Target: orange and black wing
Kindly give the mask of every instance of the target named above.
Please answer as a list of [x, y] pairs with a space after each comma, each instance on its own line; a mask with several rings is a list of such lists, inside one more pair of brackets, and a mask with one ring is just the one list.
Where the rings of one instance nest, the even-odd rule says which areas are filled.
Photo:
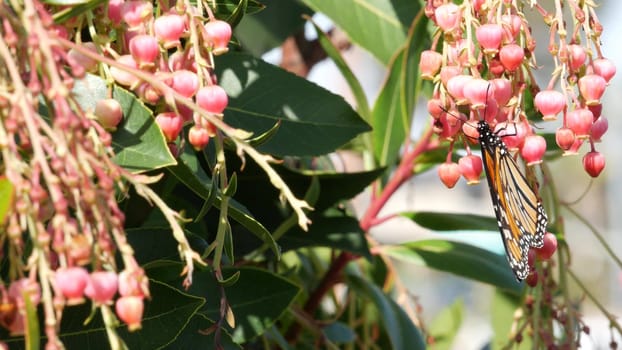
[[509, 263], [518, 281], [525, 279], [530, 274], [527, 258], [529, 247], [542, 248], [544, 232], [546, 232], [547, 218], [541, 203], [502, 141], [499, 137], [492, 132], [486, 122], [480, 121], [478, 125], [479, 139], [482, 150], [482, 157], [493, 204]]

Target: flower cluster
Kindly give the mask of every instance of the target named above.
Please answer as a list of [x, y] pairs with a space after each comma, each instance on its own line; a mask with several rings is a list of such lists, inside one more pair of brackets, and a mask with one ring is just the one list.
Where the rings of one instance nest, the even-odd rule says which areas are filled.
[[184, 105], [164, 100], [162, 93], [153, 83], [142, 79], [131, 71], [137, 69], [148, 74], [151, 78], [164, 83], [184, 98], [191, 99], [206, 112], [220, 118], [228, 103], [228, 98], [223, 88], [218, 85], [213, 74], [213, 56], [225, 53], [232, 34], [230, 25], [226, 22], [215, 19], [209, 8], [204, 9], [208, 12], [209, 19], [206, 23], [198, 14], [202, 14], [203, 9], [180, 2], [174, 7], [162, 9], [162, 14], [154, 19], [152, 2], [139, 0], [133, 1], [111, 1], [108, 5], [108, 18], [123, 37], [122, 44], [115, 48], [107, 47], [105, 53], [113, 56], [120, 65], [111, 67], [110, 72], [116, 82], [133, 90], [145, 102], [154, 106], [158, 112], [156, 120], [167, 140], [172, 143], [177, 139], [186, 123], [192, 122], [193, 126], [189, 129], [188, 141], [197, 150], [203, 149], [218, 130], [213, 124]]
[[[469, 140], [477, 140], [476, 122], [482, 119], [503, 136], [503, 141], [510, 150], [517, 150], [528, 166], [541, 162], [547, 148], [545, 139], [535, 133], [526, 116], [532, 103], [545, 121], [554, 120], [561, 114], [563, 123], [556, 133], [556, 142], [565, 154], [577, 154], [582, 144], [590, 142], [590, 151], [582, 158], [586, 173], [594, 177], [599, 175], [605, 164], [604, 157], [594, 149], [607, 129], [607, 119], [601, 115], [602, 106], [600, 100], [609, 81], [615, 74], [615, 66], [601, 54], [599, 39], [602, 29], [589, 2], [583, 2], [580, 9], [574, 1], [567, 1], [573, 15], [574, 29], [568, 31], [559, 0], [554, 2], [557, 7], [552, 14], [537, 4], [533, 5], [551, 28], [549, 50], [556, 66], [546, 87], [539, 88], [532, 71], [537, 67], [535, 53], [536, 42], [522, 11], [525, 5], [512, 2], [467, 1], [460, 5], [449, 2], [429, 0], [426, 6], [426, 14], [439, 27], [431, 49], [422, 53], [420, 63], [422, 77], [434, 82], [434, 94], [427, 107], [434, 120], [438, 135], [453, 142], [461, 132]], [[456, 164], [449, 159], [439, 169], [440, 179], [449, 187], [453, 187], [462, 174], [470, 184], [477, 182], [482, 169], [477, 156], [471, 155], [467, 147], [468, 155]]]
[[[438, 169], [440, 179], [449, 188], [453, 187], [462, 175], [470, 184], [479, 182], [482, 170], [481, 158], [471, 153], [468, 142], [478, 141], [477, 123], [483, 120], [500, 136], [508, 149], [520, 156], [527, 167], [540, 164], [547, 149], [545, 137], [536, 134], [531, 124], [539, 117], [543, 121], [562, 119], [555, 135], [557, 145], [565, 155], [577, 154], [583, 144], [589, 144], [589, 150], [583, 157], [584, 170], [592, 177], [598, 177], [605, 165], [604, 156], [595, 150], [595, 146], [607, 130], [607, 119], [601, 115], [602, 105], [600, 101], [609, 82], [615, 74], [615, 66], [602, 55], [599, 38], [603, 30], [591, 2], [583, 2], [556, 0], [549, 3], [555, 8], [550, 12], [534, 1], [464, 1], [460, 6], [449, 1], [427, 0], [426, 15], [438, 26], [431, 49], [422, 53], [419, 66], [422, 77], [434, 83], [433, 95], [428, 104], [428, 110], [433, 119], [435, 131], [441, 140], [448, 140], [450, 144], [447, 160]], [[552, 314], [540, 314], [541, 319], [535, 319], [522, 313], [517, 318], [513, 333], [515, 342], [520, 342], [524, 330], [538, 330], [537, 336], [549, 348], [557, 346], [553, 326], [555, 322], [567, 332], [562, 346], [574, 347], [575, 338], [573, 322], [581, 323], [580, 317], [567, 298], [560, 302], [553, 297], [561, 288], [553, 278], [552, 267], [556, 263], [551, 261], [536, 269], [536, 259], [543, 261], [549, 260], [557, 248], [557, 237], [551, 233], [545, 233], [543, 248], [529, 251], [528, 262], [531, 272], [525, 282], [532, 287], [540, 285], [539, 293], [546, 299], [537, 299], [538, 304], [527, 303], [522, 311], [529, 313], [535, 308], [553, 310]], [[523, 11], [528, 6], [536, 10], [550, 28], [550, 39], [548, 49], [555, 66], [548, 84], [541, 88], [534, 77], [534, 71], [538, 66], [535, 53], [536, 43]], [[451, 158], [456, 141], [463, 139], [467, 154], [456, 163]], [[563, 18], [566, 13], [572, 14], [572, 18]], [[528, 170], [528, 179], [534, 175]], [[561, 256], [558, 263], [565, 264]]]
[[[15, 335], [24, 334], [28, 308], [42, 306], [45, 316], [46, 349], [63, 348], [58, 333], [64, 308], [88, 300], [101, 309], [108, 328], [113, 329], [116, 321], [109, 310], [113, 303], [117, 315], [131, 330], [140, 329], [144, 299], [150, 297], [147, 277], [135, 259], [124, 230], [125, 218], [117, 203], [117, 195], [126, 193], [128, 185], [159, 208], [171, 226], [186, 264], [186, 286], [191, 282], [193, 262], [204, 263], [186, 241], [177, 215], [147, 185], [154, 180], [144, 175], [133, 174], [113, 162], [112, 133], [124, 117], [119, 101], [109, 98], [97, 102], [93, 111], [85, 111], [72, 93], [73, 84], [88, 72], [96, 72], [121, 85], [127, 86], [157, 112], [156, 120], [171, 147], [178, 138], [185, 123], [192, 123], [188, 137], [189, 143], [198, 150], [204, 148], [214, 134], [228, 100], [224, 91], [216, 82], [213, 73], [213, 55], [225, 53], [232, 33], [229, 24], [215, 19], [209, 8], [186, 6], [180, 1], [177, 7], [153, 9], [152, 2], [113, 0], [94, 10], [99, 16], [90, 16], [88, 30], [82, 30], [83, 17], [69, 19], [61, 24], [55, 23], [51, 15], [55, 8], [35, 0], [26, 0], [16, 8], [7, 2], [0, 4], [0, 145], [0, 181], [4, 192], [12, 195], [0, 199], [9, 206], [7, 213], [0, 218], [0, 254], [9, 260], [7, 278], [0, 281], [0, 325]], [[113, 40], [107, 36], [114, 30], [119, 40]]]

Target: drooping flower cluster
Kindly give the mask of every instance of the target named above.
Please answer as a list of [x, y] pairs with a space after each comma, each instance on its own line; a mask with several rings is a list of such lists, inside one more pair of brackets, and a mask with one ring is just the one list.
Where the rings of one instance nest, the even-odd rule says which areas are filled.
[[[599, 39], [602, 29], [589, 2], [581, 2], [581, 8], [573, 1], [555, 1], [555, 11], [548, 12], [536, 2], [533, 6], [542, 16], [551, 29], [549, 51], [556, 66], [546, 87], [539, 87], [534, 78], [534, 71], [537, 67], [535, 53], [536, 42], [532, 35], [523, 11], [531, 6], [529, 2], [501, 1], [466, 1], [459, 5], [446, 1], [430, 1], [426, 4], [426, 14], [438, 27], [431, 49], [422, 53], [420, 63], [422, 78], [434, 81], [434, 95], [427, 107], [434, 120], [440, 137], [454, 141], [461, 132], [470, 140], [477, 140], [476, 122], [482, 118], [503, 136], [504, 143], [512, 150], [517, 150], [528, 166], [540, 163], [547, 148], [545, 139], [535, 133], [526, 115], [532, 103], [544, 121], [556, 120], [560, 114], [563, 121], [556, 133], [557, 144], [567, 154], [576, 154], [584, 143], [589, 143], [590, 149], [583, 159], [584, 169], [594, 178], [604, 169], [604, 157], [594, 148], [608, 128], [607, 119], [601, 115], [602, 106], [600, 100], [610, 79], [615, 75], [615, 66], [602, 55]], [[470, 154], [456, 166], [449, 157], [439, 170], [440, 179], [449, 187], [453, 187], [462, 174], [469, 183], [477, 182], [482, 168], [470, 163], [479, 161]], [[566, 3], [574, 17], [568, 20], [563, 17], [562, 3]], [[535, 114], [530, 116], [531, 122], [537, 121]]]
[[142, 79], [125, 68], [137, 69], [149, 74], [155, 79], [166, 84], [183, 97], [192, 99], [206, 112], [219, 118], [229, 102], [225, 90], [216, 83], [213, 73], [213, 56], [227, 52], [227, 46], [232, 35], [230, 25], [226, 22], [215, 19], [209, 8], [206, 8], [210, 19], [206, 22], [196, 15], [202, 13], [202, 8], [187, 5], [183, 2], [178, 2], [176, 6], [166, 9], [155, 19], [153, 15], [153, 4], [149, 1], [134, 1], [113, 1], [108, 6], [108, 16], [116, 29], [121, 31], [125, 44], [114, 48], [108, 47], [105, 53], [113, 56], [123, 67], [113, 66], [110, 71], [116, 82], [133, 90], [145, 102], [155, 106], [159, 113], [156, 120], [167, 140], [172, 143], [177, 139], [186, 123], [194, 122], [188, 133], [188, 141], [198, 150], [204, 148], [215, 134], [216, 128], [212, 123], [182, 104], [171, 104], [163, 99], [162, 92], [151, 83]]
[[[91, 301], [94, 306], [107, 310], [114, 303], [117, 316], [132, 330], [140, 328], [144, 299], [149, 297], [148, 281], [143, 270], [135, 260], [124, 231], [125, 218], [117, 203], [117, 195], [132, 185], [138, 193], [156, 204], [170, 223], [186, 263], [187, 283], [191, 279], [193, 262], [204, 263], [185, 240], [177, 215], [146, 186], [153, 179], [130, 173], [112, 161], [111, 134], [124, 117], [120, 103], [111, 98], [98, 101], [93, 111], [84, 111], [71, 91], [76, 80], [83, 78], [87, 72], [98, 72], [131, 89], [143, 100], [159, 112], [156, 120], [167, 140], [172, 143], [178, 138], [184, 124], [193, 123], [187, 139], [194, 148], [203, 149], [217, 129], [205, 114], [217, 122], [228, 102], [226, 94], [213, 77], [213, 55], [226, 52], [231, 33], [229, 24], [215, 19], [209, 9], [186, 6], [180, 1], [178, 7], [154, 9], [151, 1], [111, 1], [96, 9], [87, 39], [78, 19], [71, 19], [62, 24], [55, 23], [51, 15], [52, 9], [35, 0], [25, 0], [18, 9], [6, 2], [0, 5], [0, 186], [6, 197], [0, 198], [10, 208], [0, 219], [0, 254], [9, 260], [7, 279], [0, 280], [0, 325], [16, 335], [25, 333], [27, 305], [44, 308], [47, 349], [63, 348], [57, 334], [64, 307]], [[184, 98], [193, 100], [200, 109], [198, 113], [179, 101]], [[121, 40], [112, 41], [107, 36], [113, 28]], [[115, 322], [109, 316], [104, 322]], [[162, 13], [155, 19], [153, 13]]]
[[[595, 146], [607, 130], [607, 119], [601, 115], [602, 105], [600, 101], [609, 82], [615, 74], [615, 66], [602, 54], [599, 38], [603, 29], [594, 13], [594, 3], [557, 0], [546, 3], [554, 7], [550, 12], [535, 1], [463, 1], [460, 5], [447, 1], [428, 0], [425, 8], [426, 14], [438, 27], [430, 49], [422, 53], [419, 68], [423, 78], [432, 81], [434, 85], [433, 96], [428, 103], [428, 110], [434, 121], [435, 130], [439, 138], [451, 142], [447, 159], [438, 169], [440, 179], [449, 188], [453, 187], [462, 175], [470, 184], [479, 182], [482, 170], [482, 160], [471, 152], [467, 143], [478, 141], [477, 124], [480, 120], [486, 121], [502, 139], [507, 148], [521, 157], [527, 167], [540, 164], [547, 149], [546, 139], [535, 133], [532, 123], [555, 121], [561, 116], [561, 122], [555, 136], [557, 145], [567, 155], [577, 154], [583, 144], [589, 144], [589, 149], [583, 158], [584, 169], [591, 177], [598, 177], [605, 165], [604, 155], [596, 151]], [[548, 348], [557, 347], [554, 325], [556, 321], [566, 333], [561, 343], [562, 347], [574, 347], [576, 340], [573, 326], [582, 322], [573, 306], [566, 300], [559, 302], [554, 299], [554, 294], [559, 292], [559, 286], [552, 276], [552, 263], [544, 264], [538, 271], [534, 268], [536, 259], [547, 261], [558, 248], [555, 234], [545, 233], [543, 248], [529, 251], [528, 263], [532, 272], [525, 281], [532, 287], [541, 285], [539, 290], [544, 299], [528, 302], [517, 317], [513, 335], [515, 342], [521, 342], [523, 332], [539, 331], [535, 336]], [[547, 86], [538, 86], [533, 73], [538, 67], [535, 54], [536, 42], [524, 14], [530, 8], [538, 12], [550, 28], [550, 39], [548, 49], [555, 66]], [[451, 158], [456, 141], [463, 139], [468, 154], [455, 163]], [[535, 308], [543, 308], [551, 312], [538, 318], [530, 317]], [[582, 331], [588, 334], [589, 328], [583, 327]], [[568, 13], [572, 14], [571, 19], [563, 16]]]

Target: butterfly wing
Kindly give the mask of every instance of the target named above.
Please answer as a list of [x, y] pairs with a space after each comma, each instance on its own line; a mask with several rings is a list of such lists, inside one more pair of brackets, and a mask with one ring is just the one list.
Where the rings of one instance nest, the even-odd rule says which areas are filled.
[[509, 263], [516, 277], [520, 281], [526, 278], [529, 274], [528, 259], [528, 252], [530, 247], [541, 247], [543, 243], [543, 237], [546, 229], [547, 219], [543, 208], [535, 193], [531, 188], [516, 163], [499, 137], [491, 132], [487, 123], [482, 121], [478, 123], [479, 139], [482, 150], [482, 157], [495, 213]]

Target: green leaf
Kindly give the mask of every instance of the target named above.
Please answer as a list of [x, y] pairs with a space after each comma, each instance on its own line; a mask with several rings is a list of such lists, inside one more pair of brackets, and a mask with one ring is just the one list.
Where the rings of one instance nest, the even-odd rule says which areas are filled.
[[357, 108], [362, 117], [367, 121], [369, 121], [371, 117], [371, 113], [366, 95], [359, 81], [343, 58], [340, 51], [333, 44], [331, 40], [322, 30], [317, 24], [312, 21], [312, 23], [318, 36], [318, 41], [330, 59], [332, 59], [348, 84], [355, 99]]
[[351, 343], [355, 341], [357, 336], [353, 329], [348, 325], [342, 322], [333, 322], [323, 328], [323, 332], [326, 337], [330, 342], [337, 343]]
[[[177, 163], [171, 154], [161, 131], [154, 119], [151, 111], [130, 92], [115, 85], [113, 89], [113, 98], [121, 104], [123, 112], [124, 119], [113, 134], [113, 147], [116, 154], [114, 161], [124, 168], [134, 172], [140, 172], [153, 170], [172, 165]], [[95, 75], [87, 74], [85, 78], [75, 82], [73, 91], [75, 99], [85, 111], [93, 111], [97, 102], [102, 99], [109, 98], [107, 85], [104, 80]]]
[[500, 231], [496, 219], [497, 218], [470, 214], [447, 213], [435, 212], [406, 212], [399, 215], [405, 217], [422, 227], [437, 231], [463, 231], [467, 230], [488, 231]]
[[392, 349], [401, 350], [410, 350], [425, 349], [425, 343], [419, 330], [403, 309], [391, 298], [382, 291], [379, 287], [363, 278], [355, 275], [348, 275], [348, 285], [358, 294], [370, 299], [374, 306], [378, 309], [378, 313], [385, 331], [391, 343]]
[[232, 28], [236, 27], [240, 22], [244, 16], [245, 13], [247, 9], [248, 4], [248, 0], [239, 0], [239, 2], [237, 6], [233, 9], [231, 13], [225, 20], [227, 22], [231, 25]]
[[[150, 280], [151, 301], [146, 299], [141, 332], [128, 332], [125, 325], [119, 325], [118, 332], [130, 349], [155, 349], [162, 348], [173, 342], [187, 325], [191, 318], [201, 307], [206, 299], [190, 295], [158, 281]], [[63, 323], [61, 329], [61, 339], [67, 349], [84, 349], [87, 343], [99, 348], [98, 343], [103, 349], [108, 347], [106, 332], [99, 314], [87, 325], [82, 324], [91, 310], [90, 305], [85, 305], [65, 309], [63, 316]]]
[[303, 0], [304, 3], [316, 11], [321, 12], [331, 18], [341, 29], [345, 31], [353, 42], [369, 51], [380, 61], [386, 65], [394, 54], [403, 44], [407, 36], [407, 30], [421, 5], [420, 1], [404, 0]]
[[13, 204], [14, 198], [14, 187], [12, 183], [4, 176], [0, 176], [0, 225], [3, 225], [6, 219], [8, 213]]
[[[228, 268], [223, 268], [223, 277], [226, 279], [239, 271], [239, 278], [236, 283], [224, 289], [227, 301], [235, 317], [235, 328], [224, 326], [227, 331], [236, 343], [242, 343], [262, 334], [278, 320], [293, 301], [299, 292], [299, 287], [280, 276], [262, 269], [246, 267], [238, 268]], [[206, 305], [200, 310], [200, 314], [211, 320], [218, 320], [220, 313], [220, 285], [211, 271], [196, 271], [193, 277], [194, 281], [188, 292], [195, 295], [208, 296]], [[179, 288], [183, 288], [181, 278], [170, 274], [165, 268], [155, 266], [148, 270], [150, 276], [161, 276]]]
[[259, 151], [279, 156], [308, 156], [325, 154], [333, 151], [359, 134], [370, 130], [369, 126], [363, 121], [341, 96], [336, 95], [306, 80], [251, 56], [232, 53], [218, 57], [216, 64], [219, 82], [229, 95], [229, 105], [225, 111], [225, 121], [235, 127], [251, 131], [255, 134], [261, 134], [272, 128], [280, 120], [281, 124], [274, 136], [258, 147]]
[[522, 291], [523, 286], [517, 282], [505, 256], [493, 253], [488, 250], [476, 247], [472, 245], [458, 242], [443, 240], [424, 240], [411, 242], [400, 245], [382, 247], [383, 252], [396, 259], [403, 261], [410, 262], [442, 271], [449, 272], [467, 278], [493, 285], [518, 294]]
[[258, 57], [270, 50], [281, 45], [285, 39], [293, 35], [298, 31], [302, 30], [305, 21], [302, 17], [303, 13], [309, 13], [310, 11], [296, 1], [268, 0], [261, 0], [265, 7], [262, 11], [252, 15], [248, 15], [250, 11], [247, 11], [247, 15], [244, 19], [235, 29], [234, 33], [244, 50]]
[[335, 173], [317, 172], [303, 171], [302, 174], [308, 176], [316, 176], [320, 183], [320, 196], [314, 206], [316, 212], [320, 212], [338, 203], [343, 200], [347, 200], [352, 198], [363, 191], [368, 185], [384, 173], [387, 169], [383, 168], [378, 168], [372, 170], [359, 172], [345, 173]]
[[458, 299], [451, 305], [442, 310], [435, 318], [429, 326], [429, 332], [434, 340], [433, 350], [449, 350], [459, 329], [462, 324], [464, 311], [464, 304], [462, 300]]
[[426, 31], [427, 20], [421, 9], [409, 32], [408, 40], [396, 56], [390, 61], [389, 74], [381, 89], [373, 109], [371, 122], [373, 130], [373, 147], [374, 155], [379, 165], [383, 166], [392, 165], [399, 155], [399, 150], [406, 138], [411, 125], [411, 117], [414, 112], [415, 102], [419, 96], [421, 80], [419, 76], [419, 63], [421, 52], [429, 46]]
[[309, 232], [304, 232], [298, 227], [294, 228], [278, 241], [284, 251], [306, 247], [313, 247], [322, 246], [351, 252], [369, 259], [371, 259], [371, 254], [365, 234], [361, 229], [357, 219], [353, 217], [336, 217], [314, 216], [311, 218], [313, 223], [309, 228]]
[[[55, 23], [61, 24], [70, 19], [74, 19], [81, 15], [85, 13], [93, 10], [107, 1], [105, 0], [91, 0], [93, 1], [85, 0], [51, 0], [49, 1], [44, 1], [44, 3], [70, 6], [60, 11], [54, 13], [53, 16]], [[71, 6], [71, 4], [78, 6], [75, 6]]]
[[173, 165], [177, 162], [170, 152], [161, 130], [155, 121], [151, 112], [148, 108], [131, 93], [121, 88], [115, 86], [113, 93], [113, 98], [117, 100], [121, 105], [124, 113], [124, 119], [122, 123], [113, 135], [113, 145], [116, 155], [114, 159], [116, 163], [131, 171], [139, 172], [157, 169]]

